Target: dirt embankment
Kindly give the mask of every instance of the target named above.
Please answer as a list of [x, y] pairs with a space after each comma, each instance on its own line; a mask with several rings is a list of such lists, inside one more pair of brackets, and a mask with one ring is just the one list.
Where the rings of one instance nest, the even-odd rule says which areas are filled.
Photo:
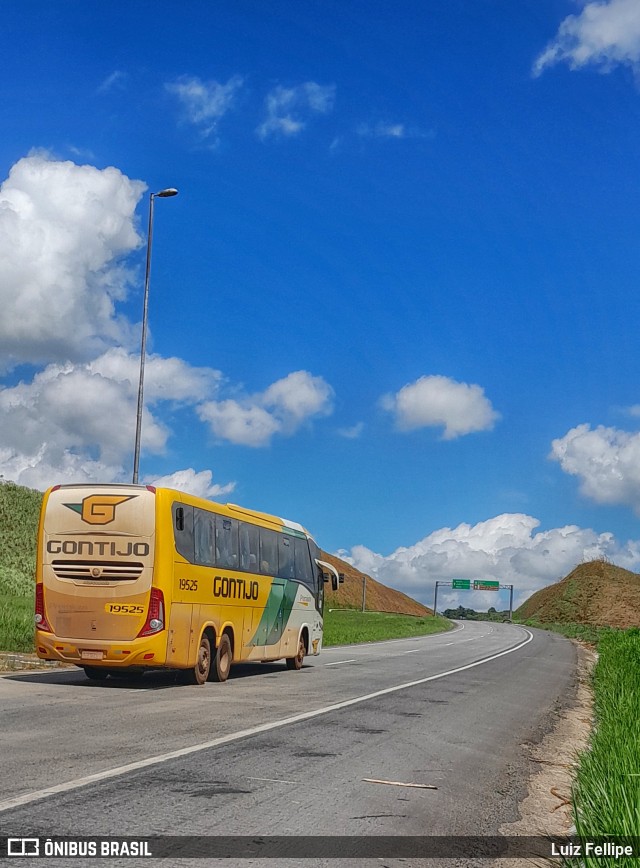
[[517, 610], [516, 615], [524, 619], [534, 619], [542, 623], [576, 623], [625, 629], [640, 625], [640, 575], [601, 560], [597, 560], [579, 565], [561, 581], [543, 588], [534, 594]]
[[323, 553], [323, 558], [334, 565], [339, 573], [343, 573], [345, 577], [337, 592], [332, 591], [329, 585], [326, 584], [325, 605], [331, 608], [354, 608], [361, 609], [363, 597], [363, 581], [366, 581], [366, 598], [365, 602], [366, 610], [425, 616], [432, 614], [432, 610], [401, 592], [383, 585], [334, 555]]

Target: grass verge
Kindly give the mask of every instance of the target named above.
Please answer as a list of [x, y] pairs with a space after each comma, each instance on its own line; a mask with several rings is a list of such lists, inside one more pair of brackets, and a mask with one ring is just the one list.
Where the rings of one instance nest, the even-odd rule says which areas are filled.
[[517, 623], [534, 628], [553, 631], [572, 639], [576, 639], [583, 642], [597, 646], [600, 639], [603, 635], [619, 632], [607, 626], [599, 627], [588, 624], [582, 624], [569, 622], [563, 623], [548, 623], [539, 622], [534, 619], [528, 619], [526, 620], [517, 620]]
[[[609, 631], [600, 635], [598, 645], [599, 658], [594, 671], [593, 679], [595, 699], [595, 725], [589, 749], [580, 758], [573, 798], [577, 834], [587, 840], [610, 835], [636, 837], [640, 835], [640, 629], [634, 628], [626, 631]], [[612, 856], [596, 858], [584, 856], [581, 864], [587, 868], [597, 865], [601, 868], [622, 864]]]
[[325, 609], [323, 645], [327, 646], [377, 641], [426, 635], [445, 631], [452, 628], [451, 622], [439, 616], [435, 618], [430, 616], [420, 617], [388, 613], [364, 612], [356, 610], [335, 610]]
[[29, 653], [34, 651], [34, 602], [32, 597], [5, 596], [0, 596], [0, 651]]
[[[571, 623], [539, 623], [533, 620], [522, 620], [522, 624], [548, 630], [595, 645], [598, 653], [598, 660], [592, 676], [595, 721], [588, 749], [580, 755], [572, 792], [573, 816], [577, 836], [584, 841], [593, 841], [599, 838], [621, 837], [638, 839], [640, 835], [640, 629], [636, 627], [625, 631], [611, 628]], [[578, 865], [582, 868], [612, 868], [626, 863], [625, 859], [584, 854], [579, 858], [562, 860], [563, 866]]]

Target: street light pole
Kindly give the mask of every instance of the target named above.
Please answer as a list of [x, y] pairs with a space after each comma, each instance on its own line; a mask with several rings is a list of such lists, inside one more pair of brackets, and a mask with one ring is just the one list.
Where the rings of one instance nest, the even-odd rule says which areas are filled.
[[152, 241], [154, 202], [155, 197], [168, 198], [178, 194], [178, 190], [174, 188], [168, 188], [156, 193], [150, 193], [148, 230], [144, 292], [139, 379], [134, 454], [133, 476], [132, 480], [133, 484], [138, 484], [141, 435], [143, 405], [144, 375], [146, 352], [147, 323]]

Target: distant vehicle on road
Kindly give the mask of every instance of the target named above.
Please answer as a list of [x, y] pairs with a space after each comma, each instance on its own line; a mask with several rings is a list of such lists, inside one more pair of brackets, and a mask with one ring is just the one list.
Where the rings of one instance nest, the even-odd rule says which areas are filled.
[[169, 489], [134, 485], [59, 485], [48, 490], [44, 496], [38, 534], [35, 617], [37, 654], [42, 659], [66, 661], [82, 667], [89, 678], [96, 680], [159, 668], [181, 669], [189, 682], [226, 681], [232, 662], [285, 660], [289, 669], [301, 669], [305, 655], [319, 653], [322, 646], [324, 583], [330, 581], [335, 589], [341, 579], [333, 566], [322, 560], [319, 547], [300, 524], [230, 504], [223, 505]]

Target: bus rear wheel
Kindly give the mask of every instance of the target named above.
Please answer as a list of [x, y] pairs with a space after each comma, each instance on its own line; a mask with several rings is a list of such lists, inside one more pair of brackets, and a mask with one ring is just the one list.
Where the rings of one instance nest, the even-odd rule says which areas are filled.
[[201, 638], [197, 656], [196, 663], [193, 669], [187, 671], [187, 681], [193, 684], [204, 685], [209, 678], [211, 667], [211, 648], [209, 639], [207, 635], [203, 634]]
[[106, 680], [110, 672], [106, 669], [90, 666], [84, 666], [83, 668], [86, 676], [91, 680], [102, 681]]
[[211, 669], [210, 680], [216, 682], [223, 682], [227, 680], [230, 671], [232, 660], [232, 649], [230, 639], [226, 632], [221, 637]]
[[302, 668], [304, 659], [306, 652], [306, 647], [303, 639], [300, 637], [297, 654], [294, 657], [286, 658], [286, 665], [288, 670], [299, 670]]

